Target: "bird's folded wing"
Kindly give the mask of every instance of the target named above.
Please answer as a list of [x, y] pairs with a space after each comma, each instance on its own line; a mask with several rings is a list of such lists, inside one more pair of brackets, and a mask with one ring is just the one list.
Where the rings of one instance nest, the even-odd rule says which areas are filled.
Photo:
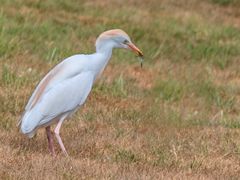
[[80, 105], [84, 103], [87, 97], [91, 90], [94, 80], [94, 74], [91, 72], [83, 72], [78, 75], [71, 78], [65, 80], [57, 84], [48, 91], [42, 94], [42, 98], [38, 102], [31, 110], [27, 112], [28, 114], [27, 119], [22, 118], [23, 123], [31, 125], [32, 126], [27, 128], [33, 129], [44, 124], [49, 122], [54, 118], [66, 112], [72, 111]]
[[44, 93], [53, 87], [58, 83], [74, 76], [80, 73], [81, 65], [82, 64], [79, 65], [80, 60], [78, 60], [82, 57], [80, 56], [75, 55], [66, 59], [52, 69], [40, 82], [37, 86], [27, 104], [25, 108], [25, 111], [29, 111], [30, 110], [36, 105], [41, 98]]
[[29, 110], [33, 108], [39, 100], [42, 95], [46, 90], [50, 83], [55, 79], [56, 79], [61, 72], [61, 67], [57, 67], [55, 68], [48, 73], [40, 82], [36, 88], [34, 92], [29, 100], [27, 105], [25, 109], [25, 110]]

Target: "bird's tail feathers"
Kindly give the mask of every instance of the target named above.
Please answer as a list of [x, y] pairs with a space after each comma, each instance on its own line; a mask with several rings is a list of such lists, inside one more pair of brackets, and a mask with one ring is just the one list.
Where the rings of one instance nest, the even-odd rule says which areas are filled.
[[26, 112], [25, 110], [23, 113], [17, 121], [17, 127], [19, 127]]
[[32, 135], [38, 124], [41, 121], [42, 117], [42, 116], [37, 107], [29, 111], [26, 111], [21, 119], [19, 123], [20, 127], [22, 133], [32, 137]]

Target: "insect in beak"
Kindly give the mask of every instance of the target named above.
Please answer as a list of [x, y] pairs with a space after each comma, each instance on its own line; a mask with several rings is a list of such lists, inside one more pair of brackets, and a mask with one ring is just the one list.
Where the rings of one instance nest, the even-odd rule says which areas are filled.
[[143, 64], [143, 54], [141, 50], [132, 43], [127, 43], [128, 47], [134, 52], [137, 54], [139, 61], [140, 59], [141, 66], [142, 68]]

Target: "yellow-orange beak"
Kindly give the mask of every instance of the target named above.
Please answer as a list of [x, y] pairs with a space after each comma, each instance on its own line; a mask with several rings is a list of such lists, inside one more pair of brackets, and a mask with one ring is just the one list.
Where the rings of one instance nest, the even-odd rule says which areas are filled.
[[143, 55], [142, 51], [132, 43], [129, 43], [127, 44], [129, 48], [139, 56], [142, 57]]

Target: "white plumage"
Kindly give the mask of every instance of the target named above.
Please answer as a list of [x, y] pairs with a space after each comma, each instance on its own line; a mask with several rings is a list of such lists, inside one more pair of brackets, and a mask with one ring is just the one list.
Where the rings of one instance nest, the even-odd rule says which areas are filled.
[[104, 69], [110, 58], [112, 53], [112, 49], [116, 47], [130, 49], [137, 53], [140, 57], [143, 53], [132, 43], [128, 35], [124, 31], [117, 29], [113, 30], [110, 30], [103, 33], [99, 36], [96, 42], [96, 53], [88, 55], [75, 55], [67, 58], [52, 69], [40, 82], [33, 93], [26, 106], [21, 120], [20, 121], [21, 127], [21, 132], [31, 137], [33, 137], [39, 127], [46, 127], [47, 134], [50, 152], [55, 156], [55, 153], [52, 142], [52, 138], [50, 130], [50, 125], [54, 123], [58, 123], [55, 129], [55, 134], [63, 152], [67, 155], [65, 148], [59, 135], [60, 128], [62, 123], [67, 116], [72, 113], [85, 102], [92, 88], [94, 82], [99, 75]]

